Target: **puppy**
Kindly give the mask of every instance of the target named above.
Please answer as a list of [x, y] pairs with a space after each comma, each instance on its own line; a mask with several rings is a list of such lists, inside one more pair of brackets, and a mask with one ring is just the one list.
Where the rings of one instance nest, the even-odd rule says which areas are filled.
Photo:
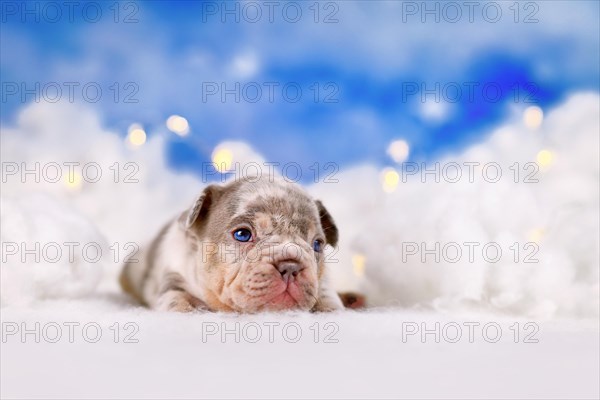
[[298, 186], [280, 179], [261, 177], [245, 177], [222, 186], [212, 185], [207, 186], [189, 210], [164, 227], [148, 248], [141, 254], [137, 263], [129, 262], [124, 267], [119, 280], [123, 289], [151, 308], [159, 310], [187, 312], [197, 310], [249, 313], [293, 309], [316, 311], [330, 311], [344, 308], [342, 302], [327, 281], [323, 250], [326, 244], [335, 246], [338, 240], [338, 230], [331, 216], [319, 200], [315, 201]]

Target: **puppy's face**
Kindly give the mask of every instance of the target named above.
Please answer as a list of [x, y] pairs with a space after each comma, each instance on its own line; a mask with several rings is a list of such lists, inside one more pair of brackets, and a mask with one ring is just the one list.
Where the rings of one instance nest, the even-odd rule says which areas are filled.
[[282, 181], [259, 180], [255, 182], [245, 179], [222, 187], [209, 186], [187, 216], [187, 226], [196, 249], [198, 281], [203, 283], [209, 305], [216, 310], [232, 310], [242, 312], [293, 309], [310, 310], [317, 301], [319, 284], [324, 268], [324, 249], [326, 244], [335, 245], [337, 241], [337, 229], [331, 217], [321, 203], [312, 199], [298, 186]]

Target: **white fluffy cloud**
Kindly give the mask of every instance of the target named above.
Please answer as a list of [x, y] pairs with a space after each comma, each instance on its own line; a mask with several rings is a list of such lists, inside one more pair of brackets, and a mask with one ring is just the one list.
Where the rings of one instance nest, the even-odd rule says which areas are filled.
[[[189, 204], [201, 188], [196, 178], [172, 172], [166, 165], [164, 150], [164, 136], [150, 133], [145, 145], [133, 149], [121, 136], [103, 129], [97, 116], [89, 109], [66, 103], [49, 104], [41, 103], [26, 107], [20, 115], [17, 128], [2, 128], [2, 154], [4, 178], [4, 196], [25, 196], [33, 192], [44, 192], [66, 201], [75, 209], [94, 221], [102, 232], [111, 240], [126, 242], [147, 239], [160, 224], [172, 216], [175, 211]], [[33, 170], [36, 166], [39, 162], [39, 183], [35, 182], [36, 174], [25, 174], [24, 169]], [[73, 164], [74, 177], [70, 176], [69, 162]], [[60, 179], [55, 182], [57, 166]], [[16, 162], [17, 171], [12, 173], [13, 166]], [[69, 178], [75, 178], [73, 184], [69, 184]]]
[[[337, 221], [341, 234], [340, 250], [330, 258], [332, 277], [339, 290], [359, 290], [365, 292], [372, 305], [399, 304], [406, 307], [431, 307], [451, 311], [479, 309], [540, 316], [566, 315], [598, 316], [598, 201], [598, 161], [599, 99], [597, 94], [577, 94], [547, 114], [541, 127], [535, 131], [527, 129], [519, 117], [500, 127], [485, 140], [456, 155], [438, 161], [441, 169], [454, 163], [461, 166], [463, 177], [456, 183], [450, 183], [455, 171], [449, 168], [438, 184], [430, 174], [422, 183], [420, 173], [408, 176], [391, 194], [382, 190], [380, 170], [373, 166], [360, 166], [338, 173], [339, 183], [316, 183], [308, 189], [324, 202]], [[68, 185], [63, 180], [56, 183], [21, 182], [20, 174], [6, 176], [3, 186], [3, 241], [15, 235], [19, 224], [15, 215], [28, 214], [31, 240], [52, 240], [55, 231], [39, 228], [39, 221], [49, 212], [56, 214], [50, 222], [62, 227], [64, 237], [78, 237], [78, 223], [68, 224], [58, 210], [84, 216], [94, 223], [82, 230], [81, 241], [90, 232], [101, 232], [109, 246], [116, 242], [122, 248], [126, 242], [144, 243], [171, 217], [188, 206], [204, 185], [198, 178], [174, 173], [164, 164], [163, 139], [159, 134], [151, 135], [146, 143], [136, 150], [131, 150], [117, 134], [104, 131], [94, 113], [72, 105], [52, 104], [33, 104], [23, 111], [15, 128], [2, 127], [2, 156], [4, 174], [8, 163], [33, 163], [96, 162], [102, 167], [103, 177], [96, 184], [81, 180], [80, 185]], [[48, 193], [64, 205], [38, 206], [37, 212], [28, 213], [25, 202], [35, 192]], [[225, 147], [233, 149], [234, 161], [262, 160], [248, 145], [229, 142]], [[500, 166], [503, 176], [495, 184], [483, 179], [481, 165], [493, 162]], [[488, 243], [499, 246], [504, 255], [496, 262], [485, 261], [481, 248]], [[539, 183], [525, 183], [524, 178], [533, 169], [524, 166], [532, 161], [541, 168], [535, 175]], [[108, 260], [108, 281], [112, 286], [119, 263]], [[439, 262], [422, 250], [435, 248], [437, 242], [441, 248]], [[469, 162], [478, 162], [472, 184], [467, 177]], [[138, 183], [123, 183], [126, 174], [133, 171]], [[472, 262], [464, 243], [476, 243]], [[455, 262], [450, 262], [457, 244], [463, 255]], [[119, 163], [119, 182], [114, 183], [114, 163]], [[518, 182], [514, 183], [514, 166], [518, 161], [520, 173]], [[513, 243], [519, 247], [518, 262], [514, 261]], [[127, 162], [135, 163], [140, 169], [124, 169]], [[528, 254], [539, 262], [522, 262]], [[487, 179], [493, 178], [495, 170], [489, 169]], [[14, 222], [5, 226], [5, 216]]]
[[0, 217], [2, 221], [2, 230], [0, 237], [2, 244], [1, 292], [0, 303], [3, 306], [9, 304], [26, 305], [37, 299], [89, 296], [96, 288], [101, 278], [103, 270], [110, 262], [109, 247], [104, 237], [100, 234], [92, 223], [79, 215], [67, 206], [48, 196], [39, 194], [21, 197], [16, 200], [2, 199], [1, 204]]
[[[15, 255], [7, 256], [2, 263], [2, 303], [25, 303], [35, 298], [84, 295], [94, 288], [98, 282], [99, 271], [104, 270], [105, 284], [114, 287], [116, 274], [127, 255], [136, 252], [136, 246], [141, 246], [167, 221], [191, 203], [202, 187], [196, 178], [172, 173], [165, 164], [163, 138], [158, 134], [150, 137], [143, 146], [133, 149], [119, 136], [102, 128], [96, 115], [88, 109], [71, 104], [49, 104], [41, 103], [28, 106], [21, 112], [16, 128], [2, 127], [2, 243], [23, 243]], [[38, 264], [32, 256], [25, 256], [25, 262], [20, 261], [23, 248], [32, 249], [38, 243], [40, 250], [52, 242], [58, 243], [63, 255], [55, 262]], [[88, 262], [81, 252], [87, 243], [100, 243], [103, 251], [101, 260]], [[69, 249], [64, 242], [78, 242], [75, 254], [80, 257], [73, 263], [68, 259]], [[84, 281], [77, 287], [76, 278]], [[53, 254], [42, 259], [54, 258]]]
[[[463, 177], [456, 183], [450, 183], [456, 170], [449, 167], [438, 183], [429, 175], [406, 175], [406, 183], [400, 182], [394, 193], [384, 193], [379, 182], [381, 172], [370, 166], [344, 171], [337, 184], [318, 184], [311, 189], [317, 196], [323, 198], [337, 220], [341, 233], [342, 245], [337, 256], [339, 263], [331, 265], [337, 283], [366, 292], [373, 304], [400, 304], [404, 306], [430, 306], [440, 309], [492, 309], [537, 316], [566, 315], [597, 315], [599, 294], [598, 277], [599, 230], [598, 163], [599, 100], [597, 94], [578, 94], [550, 112], [539, 130], [529, 131], [518, 118], [497, 129], [485, 142], [477, 144], [454, 156], [439, 160], [440, 170], [454, 162], [461, 166]], [[468, 182], [466, 162], [495, 163], [501, 167], [503, 175], [496, 183], [488, 183], [482, 176], [482, 167], [474, 167], [474, 182]], [[488, 245], [490, 263], [482, 255], [483, 245], [496, 242], [504, 254], [495, 262], [495, 254]], [[525, 183], [525, 178], [535, 167], [526, 167], [526, 162], [543, 164], [535, 175], [539, 183]], [[356, 276], [350, 266], [357, 254], [364, 265], [364, 277]], [[514, 172], [510, 168], [516, 161], [520, 166], [519, 184], [514, 182]], [[425, 249], [435, 249], [435, 242], [439, 243], [439, 263]], [[469, 259], [467, 242], [475, 242], [473, 262]], [[515, 250], [510, 249], [515, 242], [519, 247], [518, 263], [514, 261]], [[490, 168], [485, 177], [494, 180], [495, 168]], [[525, 256], [536, 252], [530, 260], [539, 262], [524, 263]], [[454, 263], [457, 253], [455, 242], [463, 255]], [[411, 255], [415, 250], [411, 243], [417, 243], [416, 255]], [[435, 168], [433, 163], [427, 163], [428, 170]]]

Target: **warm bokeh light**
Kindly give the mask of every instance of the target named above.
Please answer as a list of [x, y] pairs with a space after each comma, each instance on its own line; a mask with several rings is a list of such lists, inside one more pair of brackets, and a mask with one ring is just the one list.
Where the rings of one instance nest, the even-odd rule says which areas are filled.
[[541, 126], [543, 119], [543, 111], [540, 107], [536, 106], [531, 106], [526, 108], [523, 115], [523, 120], [526, 127], [532, 130], [536, 130]]
[[407, 142], [403, 140], [393, 140], [389, 145], [387, 151], [388, 154], [395, 162], [400, 163], [404, 162], [408, 159], [410, 152], [410, 148]]
[[554, 155], [551, 151], [547, 150], [542, 150], [537, 154], [536, 159], [537, 162], [540, 167], [545, 168], [551, 165], [554, 159]]
[[212, 161], [215, 165], [215, 167], [219, 172], [223, 173], [231, 170], [233, 162], [233, 153], [229, 149], [216, 147], [212, 154]]
[[364, 255], [360, 254], [354, 254], [352, 257], [352, 262], [354, 274], [358, 276], [364, 276], [365, 269], [366, 265], [366, 258]]
[[147, 138], [146, 133], [142, 127], [138, 124], [133, 124], [129, 127], [127, 140], [132, 146], [137, 147], [141, 146], [145, 143]]
[[82, 180], [82, 176], [75, 172], [72, 172], [64, 176], [63, 181], [63, 182], [68, 189], [73, 190], [77, 190], [81, 188]]
[[386, 168], [381, 172], [383, 190], [388, 193], [395, 191], [400, 180], [400, 175], [395, 169], [391, 168]]
[[172, 115], [166, 120], [166, 125], [169, 130], [180, 136], [184, 136], [188, 135], [190, 130], [189, 128], [189, 124], [186, 118], [178, 115]]
[[533, 229], [528, 232], [527, 237], [528, 241], [538, 243], [540, 243], [546, 231], [542, 228], [535, 228], [537, 229]]

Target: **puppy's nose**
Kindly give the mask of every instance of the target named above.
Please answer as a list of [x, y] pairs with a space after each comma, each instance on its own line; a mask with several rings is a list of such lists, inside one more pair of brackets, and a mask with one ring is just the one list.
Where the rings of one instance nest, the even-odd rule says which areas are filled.
[[291, 278], [297, 276], [304, 267], [300, 263], [293, 261], [288, 260], [280, 262], [276, 265], [277, 270], [279, 271], [285, 281], [287, 281]]

